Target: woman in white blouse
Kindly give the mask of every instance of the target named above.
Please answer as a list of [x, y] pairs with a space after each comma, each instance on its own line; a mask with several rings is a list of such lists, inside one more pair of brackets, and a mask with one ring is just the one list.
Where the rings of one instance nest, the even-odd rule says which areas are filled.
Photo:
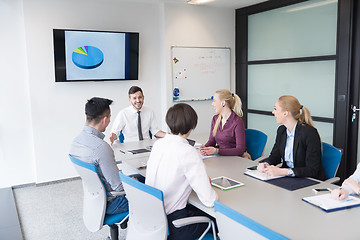
[[183, 103], [175, 105], [168, 110], [166, 117], [166, 122], [172, 132], [163, 138], [156, 141], [152, 149], [147, 165], [146, 184], [161, 190], [164, 194], [164, 198], [165, 210], [168, 217], [169, 233], [169, 239], [194, 239], [199, 237], [207, 227], [207, 224], [193, 224], [179, 228], [175, 228], [171, 221], [181, 218], [200, 215], [204, 215], [204, 213], [186, 208], [187, 202], [191, 191], [194, 190], [203, 204], [208, 207], [213, 207], [214, 201], [218, 198], [215, 192], [212, 188], [201, 157], [198, 151], [185, 140], [196, 126], [198, 117], [196, 113], [192, 107]]

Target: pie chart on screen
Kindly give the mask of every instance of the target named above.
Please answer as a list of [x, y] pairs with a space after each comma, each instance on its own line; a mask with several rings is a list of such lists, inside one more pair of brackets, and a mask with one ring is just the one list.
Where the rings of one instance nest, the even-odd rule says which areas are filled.
[[91, 46], [82, 46], [75, 49], [72, 54], [72, 60], [75, 65], [80, 68], [85, 69], [93, 69], [98, 67], [103, 63], [104, 57], [103, 52], [98, 48]]

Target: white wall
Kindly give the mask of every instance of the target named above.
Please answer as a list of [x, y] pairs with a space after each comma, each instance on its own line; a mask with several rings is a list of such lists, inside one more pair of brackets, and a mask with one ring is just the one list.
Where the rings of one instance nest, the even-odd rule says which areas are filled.
[[[234, 86], [235, 10], [194, 6], [157, 3], [155, 4], [114, 0], [101, 1], [97, 0], [22, 0], [0, 0], [0, 26], [9, 32], [10, 37], [4, 39], [3, 31], [0, 38], [0, 44], [4, 49], [5, 55], [1, 54], [0, 60], [6, 70], [1, 70], [1, 100], [2, 118], [0, 128], [0, 166], [5, 166], [5, 173], [0, 172], [0, 184], [13, 185], [35, 182], [39, 183], [77, 176], [70, 164], [67, 155], [71, 142], [81, 129], [84, 123], [84, 106], [86, 99], [96, 96], [107, 97], [115, 101], [112, 107], [113, 116], [121, 109], [129, 104], [127, 100], [127, 92], [129, 87], [136, 84], [143, 88], [145, 96], [145, 104], [153, 109], [158, 117], [159, 124], [166, 130], [164, 119], [167, 108], [172, 105], [170, 53], [170, 46], [198, 46], [231, 47], [232, 57], [232, 86]], [[140, 32], [140, 68], [138, 81], [95, 82], [55, 83], [54, 75], [52, 28], [85, 29]], [[198, 132], [208, 132], [213, 111], [209, 102], [192, 103], [199, 116]]]
[[30, 102], [26, 56], [23, 10], [22, 1], [18, 0], [0, 0], [0, 85], [0, 151], [0, 188], [15, 185], [32, 182], [34, 178], [34, 158], [31, 121]]
[[[79, 0], [75, 1], [71, 0], [33, 0], [24, 2], [24, 11], [29, 70], [30, 96], [32, 103], [32, 112], [34, 136], [34, 144], [37, 174], [35, 182], [41, 182], [69, 177], [76, 175], [68, 159], [67, 155], [71, 142], [81, 129], [84, 122], [84, 107], [85, 101], [93, 96], [99, 96], [116, 100], [112, 109], [114, 115], [122, 108], [128, 105], [127, 92], [131, 85], [138, 84], [144, 89], [146, 104], [151, 107], [160, 115], [160, 111], [156, 106], [160, 105], [160, 101], [155, 94], [157, 90], [156, 86], [160, 84], [159, 64], [160, 37], [159, 30], [159, 18], [160, 14], [158, 5], [152, 4], [145, 4], [110, 1]], [[131, 31], [140, 33], [140, 64], [139, 81], [66, 83], [55, 83], [54, 75], [52, 28], [81, 29], [91, 29]]]
[[[171, 70], [171, 46], [206, 47], [230, 47], [231, 51], [231, 81], [232, 91], [235, 91], [235, 10], [192, 5], [168, 4], [165, 7], [165, 31], [166, 35], [165, 39], [165, 52], [167, 61], [165, 63], [167, 84], [164, 90], [168, 106], [172, 105], [172, 89]], [[199, 119], [197, 127], [193, 134], [202, 134], [210, 132], [211, 119], [215, 113], [210, 101], [201, 101], [197, 102], [187, 102], [197, 111]]]

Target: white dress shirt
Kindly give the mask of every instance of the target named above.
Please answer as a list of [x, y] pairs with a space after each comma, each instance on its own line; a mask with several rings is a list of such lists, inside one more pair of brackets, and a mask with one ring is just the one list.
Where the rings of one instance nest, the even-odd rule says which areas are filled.
[[288, 167], [290, 168], [294, 168], [293, 155], [294, 138], [296, 129], [297, 123], [296, 123], [293, 128], [292, 132], [289, 131], [289, 129], [286, 129], [287, 135], [287, 137], [285, 149], [285, 155], [284, 157]]
[[[137, 109], [136, 111], [132, 105], [120, 111], [117, 115], [113, 124], [111, 132], [115, 134], [119, 137], [121, 129], [124, 136], [124, 142], [139, 141], [137, 124], [138, 122], [138, 116]], [[149, 129], [154, 136], [159, 130], [157, 126], [155, 116], [153, 111], [143, 106], [140, 111], [141, 119], [141, 124], [143, 136], [143, 139], [150, 139], [149, 133]]]
[[[356, 170], [349, 178], [354, 180], [355, 181], [359, 184], [360, 182], [360, 163], [359, 163]], [[348, 190], [349, 194], [354, 194], [354, 192], [350, 186], [346, 184], [342, 184], [342, 188], [344, 188]]]
[[150, 155], [147, 165], [146, 184], [154, 187], [163, 191], [164, 197], [165, 210], [167, 215], [177, 210], [185, 208], [191, 191], [194, 190], [203, 204], [208, 207], [213, 207], [214, 203], [217, 198], [217, 195], [210, 185], [209, 179], [205, 169], [205, 166], [199, 152], [183, 138], [179, 136], [167, 134], [165, 137], [155, 142]]

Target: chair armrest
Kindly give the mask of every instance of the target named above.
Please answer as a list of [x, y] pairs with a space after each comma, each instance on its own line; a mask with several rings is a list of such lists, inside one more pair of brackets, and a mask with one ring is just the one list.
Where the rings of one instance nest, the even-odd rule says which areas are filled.
[[324, 180], [325, 183], [329, 183], [333, 184], [339, 182], [340, 180], [340, 178], [338, 177], [334, 177], [329, 179], [328, 178], [325, 182]]
[[124, 191], [120, 192], [113, 191], [109, 193], [113, 196], [118, 196], [125, 195], [125, 192]]
[[213, 222], [208, 217], [202, 216], [195, 216], [193, 217], [188, 217], [175, 220], [172, 222], [175, 227], [179, 228], [184, 226], [193, 224], [198, 223], [208, 223]]

